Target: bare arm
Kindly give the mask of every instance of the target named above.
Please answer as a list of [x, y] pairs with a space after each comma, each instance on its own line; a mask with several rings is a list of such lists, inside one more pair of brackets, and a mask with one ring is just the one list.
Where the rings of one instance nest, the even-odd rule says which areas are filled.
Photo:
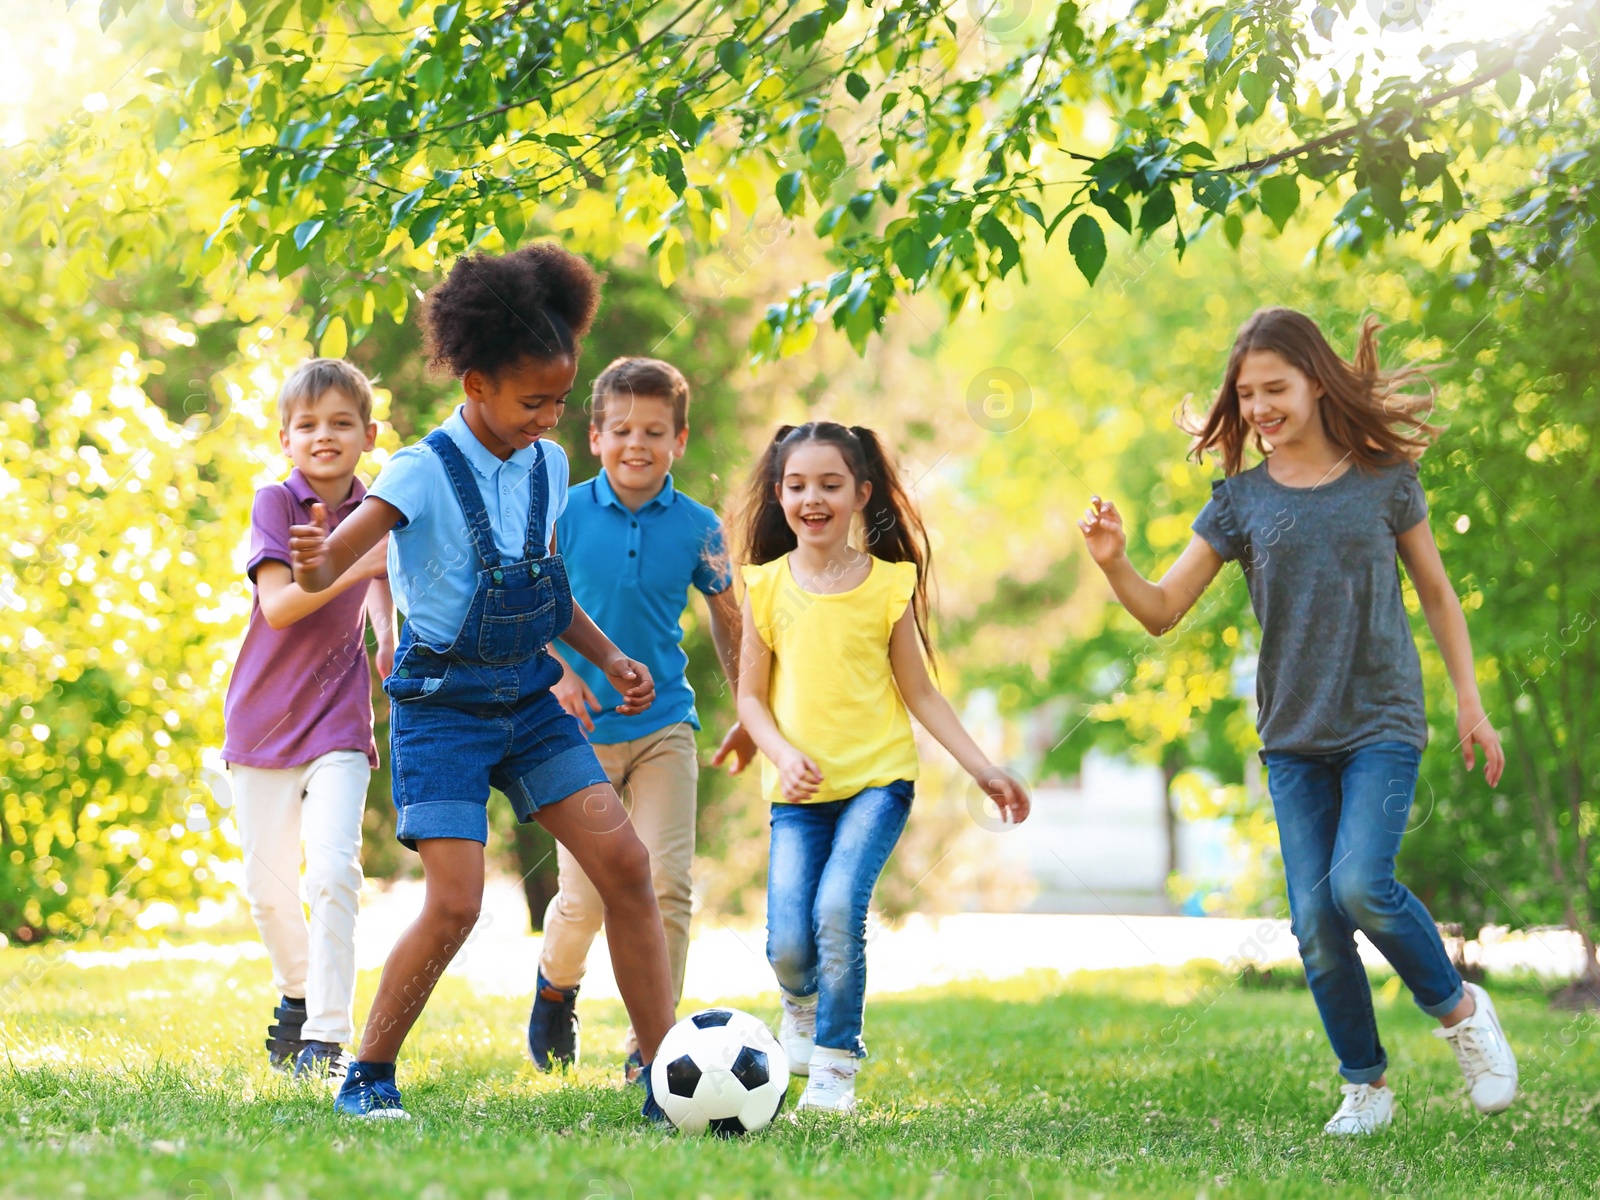
[[[721, 592], [707, 595], [706, 599], [711, 619], [712, 638], [727, 681], [737, 703], [743, 618], [732, 587]], [[736, 719], [723, 738], [711, 760], [712, 767], [727, 763], [730, 773], [737, 774], [743, 771], [755, 757], [757, 746], [744, 724]]]
[[385, 677], [392, 672], [396, 646], [394, 607], [391, 587], [386, 576], [379, 576], [372, 579], [368, 586], [364, 606], [367, 618], [373, 630], [377, 645], [375, 658], [379, 676]]
[[1018, 823], [1026, 818], [1031, 808], [1030, 796], [1022, 786], [992, 763], [966, 730], [951, 705], [934, 684], [928, 673], [913, 615], [909, 607], [892, 629], [889, 647], [889, 657], [895, 683], [910, 713], [957, 761], [966, 772], [989, 794], [1001, 811], [1003, 819]]
[[819, 767], [783, 737], [771, 713], [768, 700], [771, 678], [772, 653], [758, 634], [747, 595], [742, 607], [742, 654], [738, 672], [737, 704], [740, 723], [759, 749], [778, 767], [785, 797], [789, 801], [799, 801], [814, 795], [823, 781]]
[[1486, 782], [1496, 786], [1504, 769], [1504, 756], [1499, 735], [1488, 721], [1476, 682], [1470, 637], [1460, 602], [1448, 578], [1428, 522], [1424, 519], [1396, 538], [1400, 557], [1413, 583], [1431, 631], [1443, 657], [1456, 694], [1459, 744], [1465, 766], [1470, 770], [1475, 764], [1475, 745], [1484, 748]]
[[329, 586], [321, 591], [308, 591], [295, 582], [292, 567], [277, 560], [265, 560], [258, 565], [256, 573], [257, 596], [263, 615], [269, 626], [275, 629], [283, 629], [325, 606], [336, 596], [354, 586], [373, 580], [384, 572], [387, 543], [384, 537], [375, 544]]
[[326, 507], [319, 503], [313, 504], [311, 524], [290, 526], [290, 547], [293, 581], [308, 594], [328, 590], [404, 517], [400, 510], [385, 501], [369, 495], [333, 533], [329, 534]]
[[1120, 514], [1112, 503], [1093, 496], [1091, 507], [1078, 523], [1092, 558], [1105, 574], [1118, 600], [1152, 635], [1160, 636], [1178, 623], [1199, 598], [1221, 570], [1224, 560], [1208, 542], [1196, 535], [1157, 584], [1150, 582], [1136, 570], [1126, 556], [1126, 538]]

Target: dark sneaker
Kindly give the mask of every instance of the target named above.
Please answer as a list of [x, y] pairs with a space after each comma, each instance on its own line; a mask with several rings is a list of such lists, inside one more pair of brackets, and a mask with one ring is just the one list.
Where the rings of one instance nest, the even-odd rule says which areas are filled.
[[292, 1068], [296, 1058], [307, 1044], [301, 1036], [307, 1016], [305, 1001], [282, 997], [274, 1012], [274, 1022], [269, 1025], [265, 1044], [269, 1054], [269, 1062], [274, 1069], [287, 1072]]
[[577, 986], [565, 989], [552, 986], [540, 972], [537, 978], [537, 989], [528, 1024], [528, 1046], [533, 1063], [541, 1071], [549, 1071], [557, 1064], [574, 1067], [578, 1059], [579, 1020], [576, 1011]]
[[661, 1128], [671, 1128], [671, 1122], [654, 1097], [650, 1070], [641, 1066], [640, 1078], [646, 1094], [641, 1113], [645, 1120]]
[[624, 1068], [624, 1082], [628, 1085], [644, 1086], [644, 1078], [645, 1070], [639, 1050], [635, 1049], [627, 1057]]
[[410, 1119], [403, 1107], [400, 1093], [394, 1081], [394, 1063], [365, 1063], [357, 1061], [351, 1063], [345, 1080], [334, 1100], [334, 1109], [338, 1113], [362, 1119]]
[[351, 1059], [339, 1044], [312, 1040], [305, 1043], [304, 1047], [294, 1059], [293, 1076], [297, 1079], [314, 1079], [328, 1082], [332, 1086], [337, 1087], [346, 1079]]

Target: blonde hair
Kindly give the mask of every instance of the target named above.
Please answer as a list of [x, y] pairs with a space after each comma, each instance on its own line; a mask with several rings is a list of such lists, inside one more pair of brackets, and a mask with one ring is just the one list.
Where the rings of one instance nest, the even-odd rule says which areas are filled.
[[281, 424], [286, 429], [292, 414], [299, 406], [316, 402], [328, 389], [338, 390], [356, 403], [363, 424], [370, 424], [372, 419], [373, 397], [371, 383], [361, 370], [345, 359], [313, 358], [294, 368], [285, 379], [278, 395], [277, 406]]

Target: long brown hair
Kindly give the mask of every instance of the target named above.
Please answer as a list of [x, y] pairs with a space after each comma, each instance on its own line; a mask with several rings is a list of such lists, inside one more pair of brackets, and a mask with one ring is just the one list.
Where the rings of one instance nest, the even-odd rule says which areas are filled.
[[875, 557], [891, 562], [910, 562], [916, 565], [917, 582], [913, 598], [913, 616], [923, 648], [931, 660], [933, 652], [928, 629], [928, 582], [932, 553], [924, 524], [875, 432], [867, 428], [822, 421], [795, 426], [781, 425], [763, 453], [752, 476], [741, 518], [745, 562], [763, 564], [780, 558], [797, 548], [797, 539], [783, 512], [779, 491], [788, 455], [807, 442], [823, 443], [837, 447], [854, 481], [871, 483], [871, 492], [863, 513], [865, 549]]
[[[1427, 422], [1435, 401], [1435, 387], [1425, 368], [1409, 366], [1385, 372], [1378, 363], [1377, 336], [1383, 325], [1370, 314], [1361, 323], [1354, 362], [1347, 362], [1332, 349], [1318, 325], [1307, 315], [1281, 306], [1259, 309], [1240, 328], [1228, 360], [1225, 379], [1203, 421], [1180, 415], [1178, 425], [1194, 437], [1189, 457], [1198, 461], [1207, 450], [1218, 454], [1227, 477], [1239, 473], [1247, 441], [1260, 454], [1267, 454], [1259, 435], [1241, 415], [1236, 383], [1245, 357], [1251, 351], [1273, 351], [1320, 387], [1319, 415], [1327, 438], [1365, 470], [1418, 458], [1442, 428]], [[1421, 395], [1404, 390], [1417, 383], [1426, 390]]]

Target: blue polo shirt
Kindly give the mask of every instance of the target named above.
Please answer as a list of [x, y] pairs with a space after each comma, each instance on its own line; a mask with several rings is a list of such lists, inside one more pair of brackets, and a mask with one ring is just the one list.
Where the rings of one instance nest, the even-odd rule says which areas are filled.
[[[442, 461], [424, 441], [398, 450], [385, 466], [367, 494], [392, 504], [404, 517], [391, 533], [387, 557], [388, 574], [395, 602], [422, 641], [439, 647], [453, 643], [469, 610], [480, 564], [472, 545], [467, 523]], [[523, 559], [531, 499], [531, 469], [539, 443], [518, 450], [502, 461], [476, 438], [464, 418], [460, 405], [440, 427], [460, 449], [471, 468], [486, 509], [496, 548], [507, 563]], [[561, 446], [544, 438], [544, 478], [549, 490], [544, 533], [546, 546], [567, 498], [570, 465]]]
[[575, 599], [622, 652], [646, 664], [656, 684], [656, 699], [645, 712], [627, 717], [613, 711], [622, 699], [597, 667], [573, 652], [563, 653], [603, 706], [589, 740], [603, 745], [632, 740], [684, 721], [699, 729], [693, 691], [685, 676], [687, 657], [683, 650], [681, 620], [691, 585], [707, 596], [727, 590], [733, 582], [721, 523], [714, 511], [676, 490], [669, 474], [660, 493], [634, 513], [618, 500], [603, 470], [597, 477], [573, 487], [557, 526], [557, 548], [564, 559]]

